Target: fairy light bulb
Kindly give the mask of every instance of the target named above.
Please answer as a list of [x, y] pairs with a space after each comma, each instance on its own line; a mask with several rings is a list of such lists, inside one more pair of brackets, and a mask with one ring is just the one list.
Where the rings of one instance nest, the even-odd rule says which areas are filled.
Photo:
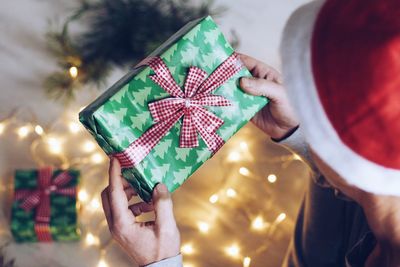
[[240, 255], [240, 249], [238, 245], [236, 244], [234, 244], [230, 246], [225, 249], [226, 254], [231, 257], [236, 258]]
[[181, 248], [181, 253], [185, 255], [190, 255], [194, 253], [194, 249], [192, 245], [193, 244], [184, 244]]
[[265, 222], [263, 218], [261, 217], [263, 216], [258, 216], [253, 220], [251, 225], [254, 230], [261, 230], [265, 228]]
[[245, 167], [241, 167], [239, 170], [239, 173], [245, 176], [249, 176], [250, 174], [250, 173], [249, 169]]
[[4, 124], [6, 123], [0, 123], [0, 135], [4, 133], [6, 125]]
[[243, 141], [242, 142], [241, 141], [239, 145], [242, 150], [248, 150], [248, 146], [247, 142]]
[[293, 154], [292, 159], [295, 160], [302, 161], [302, 158], [297, 154]]
[[28, 126], [24, 126], [20, 127], [17, 131], [17, 133], [20, 138], [24, 138], [28, 136], [26, 135], [28, 135], [30, 131], [30, 127]]
[[108, 266], [107, 262], [103, 259], [99, 259], [101, 260], [99, 261], [97, 267], [108, 267]]
[[216, 194], [213, 194], [209, 199], [210, 203], [214, 204], [218, 202], [219, 198], [220, 197]]
[[237, 196], [237, 192], [232, 188], [228, 188], [226, 192], [226, 195], [231, 198], [233, 198]]
[[79, 124], [75, 122], [70, 122], [69, 125], [69, 129], [71, 133], [75, 134], [79, 132], [80, 130], [81, 129]]
[[274, 174], [269, 174], [267, 178], [268, 182], [273, 183], [275, 183], [277, 180], [277, 176]]
[[91, 209], [95, 211], [100, 209], [101, 205], [99, 200], [96, 198], [95, 198], [91, 200], [90, 205]]
[[103, 162], [104, 160], [104, 159], [103, 155], [99, 153], [96, 153], [91, 156], [91, 161], [95, 164], [99, 164]]
[[230, 153], [229, 152], [228, 159], [229, 161], [234, 162], [240, 161], [241, 157], [239, 152], [235, 151], [234, 151]]
[[34, 131], [35, 129], [36, 134], [41, 135], [43, 135], [44, 131], [42, 127], [40, 125], [36, 125]]
[[279, 214], [280, 215], [276, 218], [276, 222], [279, 223], [286, 219], [286, 217], [287, 217], [285, 213], [283, 213]]
[[99, 243], [99, 239], [96, 237], [91, 233], [87, 233], [85, 240], [86, 244], [89, 246], [97, 245]]
[[61, 141], [58, 139], [54, 137], [49, 137], [51, 138], [48, 138], [47, 142], [49, 146], [49, 151], [54, 154], [60, 154], [62, 152], [62, 148]]
[[251, 258], [249, 257], [245, 257], [243, 260], [243, 267], [249, 267], [251, 262]]
[[204, 222], [199, 222], [198, 224], [198, 228], [201, 233], [207, 233], [209, 232], [209, 228], [210, 228], [209, 224]]
[[83, 189], [78, 192], [78, 197], [79, 201], [84, 202], [86, 202], [88, 199], [88, 193], [84, 190]]
[[69, 68], [69, 73], [71, 77], [71, 78], [75, 79], [78, 75], [78, 68], [74, 66], [73, 66]]
[[88, 152], [93, 152], [95, 150], [96, 146], [94, 142], [92, 141], [86, 141], [83, 145], [83, 151]]

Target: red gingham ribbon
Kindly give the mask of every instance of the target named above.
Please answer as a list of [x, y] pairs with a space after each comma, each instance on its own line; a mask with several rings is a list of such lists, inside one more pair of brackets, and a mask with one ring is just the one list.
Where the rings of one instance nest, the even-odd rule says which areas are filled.
[[148, 104], [150, 112], [154, 120], [155, 124], [136, 140], [126, 149], [122, 152], [113, 155], [120, 160], [122, 168], [130, 168], [141, 162], [178, 121], [183, 116], [183, 121], [180, 134], [180, 147], [194, 147], [198, 146], [198, 142], [197, 131], [205, 142], [210, 151], [214, 154], [223, 146], [224, 141], [216, 132], [219, 127], [225, 122], [211, 112], [204, 108], [204, 106], [231, 106], [230, 102], [222, 96], [210, 94], [223, 84], [239, 71], [243, 66], [237, 54], [233, 53], [209, 76], [204, 70], [193, 66], [189, 68], [183, 91], [174, 79], [165, 63], [158, 57], [150, 58], [144, 61], [156, 74], [149, 77], [168, 93], [172, 96]]
[[15, 200], [22, 200], [20, 207], [25, 210], [28, 211], [36, 208], [35, 223], [35, 232], [39, 241], [44, 242], [48, 242], [52, 241], [52, 238], [50, 230], [50, 216], [51, 212], [50, 199], [50, 194], [55, 193], [68, 196], [72, 196], [76, 195], [76, 187], [71, 187], [65, 188], [64, 186], [71, 181], [72, 177], [65, 171], [61, 173], [52, 180], [53, 170], [51, 167], [45, 167], [38, 170], [37, 183], [38, 185], [37, 189], [31, 190], [22, 189], [15, 192]]

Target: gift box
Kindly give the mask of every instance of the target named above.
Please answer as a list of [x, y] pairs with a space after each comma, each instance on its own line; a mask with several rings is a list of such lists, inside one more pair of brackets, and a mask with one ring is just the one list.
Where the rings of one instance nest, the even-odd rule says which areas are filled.
[[180, 30], [96, 100], [80, 112], [80, 120], [93, 136], [107, 155], [119, 158], [122, 166], [122, 174], [133, 186], [143, 200], [150, 202], [153, 189], [158, 182], [164, 183], [171, 192], [176, 189], [209, 158], [216, 153], [223, 144], [242, 127], [268, 102], [267, 98], [252, 96], [244, 93], [239, 86], [239, 77], [252, 76], [244, 66], [211, 17], [209, 16], [189, 23]]
[[79, 233], [77, 225], [77, 204], [76, 195], [79, 176], [79, 171], [75, 170], [53, 170], [50, 166], [36, 170], [16, 170], [14, 182], [15, 186], [14, 199], [12, 206], [11, 229], [15, 241], [20, 242], [40, 242], [63, 241], [74, 241], [79, 240]]

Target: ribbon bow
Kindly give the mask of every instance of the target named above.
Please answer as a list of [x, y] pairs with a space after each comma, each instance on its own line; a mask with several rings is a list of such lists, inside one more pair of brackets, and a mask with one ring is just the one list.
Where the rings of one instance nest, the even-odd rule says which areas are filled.
[[64, 186], [70, 182], [72, 178], [66, 171], [61, 173], [52, 180], [53, 172], [52, 167], [39, 168], [37, 180], [38, 188], [31, 190], [23, 189], [15, 191], [15, 200], [22, 200], [20, 207], [26, 211], [29, 211], [36, 208], [35, 221], [35, 232], [39, 241], [48, 242], [53, 240], [50, 232], [50, 217], [51, 213], [50, 194], [55, 193], [67, 196], [72, 196], [76, 195], [76, 187], [71, 187], [65, 188]]
[[140, 137], [130, 144], [130, 146], [122, 152], [113, 155], [118, 158], [123, 168], [130, 168], [140, 163], [179, 120], [183, 116], [183, 121], [180, 133], [180, 147], [198, 147], [198, 140], [197, 131], [205, 142], [209, 150], [214, 154], [223, 146], [224, 140], [215, 132], [220, 128], [224, 121], [211, 112], [204, 108], [204, 106], [230, 106], [231, 102], [222, 96], [210, 94], [219, 87], [239, 71], [243, 66], [237, 54], [233, 53], [209, 76], [205, 71], [197, 67], [193, 66], [189, 68], [183, 91], [173, 78], [168, 68], [161, 58], [157, 57], [148, 59], [146, 63], [155, 73], [151, 79], [172, 96], [148, 104], [149, 110], [154, 120], [155, 124], [150, 128]]

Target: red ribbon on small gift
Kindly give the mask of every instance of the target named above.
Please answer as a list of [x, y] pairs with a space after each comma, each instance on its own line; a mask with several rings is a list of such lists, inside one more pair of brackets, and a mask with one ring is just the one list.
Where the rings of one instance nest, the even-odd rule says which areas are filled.
[[36, 208], [35, 221], [35, 232], [38, 240], [42, 242], [48, 242], [52, 241], [52, 238], [50, 230], [50, 217], [51, 213], [50, 196], [53, 193], [69, 196], [76, 196], [76, 187], [63, 187], [70, 182], [72, 178], [67, 171], [62, 172], [52, 179], [53, 173], [53, 169], [50, 167], [45, 167], [38, 170], [37, 184], [38, 184], [37, 188], [32, 190], [24, 189], [16, 190], [15, 195], [15, 200], [22, 200], [20, 207], [26, 211], [29, 211]]
[[161, 58], [157, 57], [147, 59], [143, 65], [148, 65], [156, 74], [149, 77], [168, 93], [172, 96], [148, 104], [149, 110], [154, 120], [155, 124], [136, 140], [126, 149], [122, 152], [112, 155], [118, 158], [123, 168], [129, 168], [133, 167], [142, 161], [159, 142], [179, 120], [183, 116], [183, 121], [180, 133], [180, 147], [198, 147], [198, 133], [205, 142], [209, 150], [214, 154], [223, 146], [224, 141], [216, 132], [222, 125], [224, 121], [208, 110], [203, 106], [230, 106], [231, 102], [222, 96], [210, 94], [237, 73], [243, 66], [237, 54], [233, 52], [223, 63], [219, 65], [210, 76], [203, 70], [197, 67], [193, 66], [189, 68], [183, 91], [174, 79], [168, 68]]

